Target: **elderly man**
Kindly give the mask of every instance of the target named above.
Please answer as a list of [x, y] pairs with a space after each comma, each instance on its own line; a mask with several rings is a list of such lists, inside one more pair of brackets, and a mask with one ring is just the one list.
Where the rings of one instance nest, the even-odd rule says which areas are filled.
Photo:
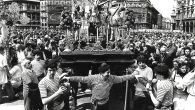
[[24, 102], [24, 106], [25, 110], [42, 110], [43, 106], [40, 96], [40, 92], [38, 86], [38, 80], [36, 74], [33, 72], [32, 67], [30, 60], [24, 60], [21, 65], [22, 65], [23, 69], [22, 77], [23, 85], [23, 92]]
[[91, 85], [92, 87], [92, 94], [91, 99], [93, 106], [93, 110], [109, 110], [109, 102], [108, 104], [109, 98], [110, 90], [113, 85], [113, 84], [125, 82], [123, 81], [131, 80], [129, 81], [133, 82], [137, 81], [135, 77], [136, 76], [131, 75], [127, 75], [121, 76], [110, 75], [110, 66], [106, 63], [102, 63], [100, 67], [98, 69], [100, 74], [92, 75], [84, 77], [78, 76], [67, 77], [63, 77], [63, 79], [67, 79], [72, 82], [78, 82], [87, 83]]

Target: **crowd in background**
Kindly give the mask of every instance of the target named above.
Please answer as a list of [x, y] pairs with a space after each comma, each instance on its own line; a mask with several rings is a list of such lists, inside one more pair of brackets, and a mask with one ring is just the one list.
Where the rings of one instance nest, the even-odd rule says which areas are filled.
[[[40, 92], [40, 97], [46, 97], [45, 88], [46, 84], [54, 86], [55, 84], [55, 88], [51, 89], [51, 93], [50, 96], [56, 92], [57, 94], [55, 98], [64, 93], [64, 88], [57, 88], [60, 86], [56, 83], [60, 80], [55, 81], [50, 84], [48, 84], [45, 78], [49, 72], [51, 72], [49, 77], [52, 76], [52, 68], [50, 68], [51, 65], [48, 66], [48, 62], [60, 55], [61, 52], [82, 51], [111, 51], [132, 52], [136, 54], [136, 56], [143, 56], [144, 58], [143, 60], [137, 59], [137, 62], [145, 63], [150, 69], [145, 71], [139, 68], [139, 63], [137, 69], [138, 73], [133, 74], [145, 74], [145, 78], [152, 81], [152, 79], [156, 77], [155, 74], [155, 67], [162, 63], [168, 66], [169, 72], [169, 79], [174, 82], [174, 94], [168, 94], [173, 96], [174, 110], [190, 110], [190, 108], [184, 108], [187, 104], [194, 105], [195, 95], [193, 86], [194, 82], [194, 72], [192, 71], [195, 65], [195, 39], [193, 34], [174, 33], [168, 32], [131, 32], [128, 36], [124, 36], [117, 40], [106, 42], [106, 36], [99, 37], [99, 41], [96, 41], [96, 37], [91, 36], [89, 39], [84, 37], [79, 39], [75, 39], [72, 35], [67, 35], [66, 31], [51, 29], [47, 30], [35, 29], [28, 29], [24, 30], [22, 29], [18, 29], [10, 32], [9, 51], [10, 57], [8, 61], [3, 60], [1, 66], [8, 65], [9, 73], [10, 75], [5, 84], [1, 84], [4, 89], [8, 88], [12, 85], [13, 90], [10, 100], [12, 100], [14, 96], [12, 95], [18, 96], [20, 92], [28, 89], [24, 89], [28, 83], [28, 77], [23, 73], [31, 73], [28, 69], [33, 71], [36, 75], [37, 79], [29, 79], [33, 82], [38, 85], [30, 85], [34, 88], [39, 85]], [[3, 59], [5, 48], [2, 47], [0, 48], [1, 56]], [[140, 95], [140, 89], [135, 89], [138, 90], [135, 94], [141, 97], [146, 97], [146, 95]], [[49, 98], [44, 100], [42, 100], [43, 104], [51, 103]], [[144, 86], [136, 85], [136, 88], [142, 88], [142, 91], [147, 91], [147, 87], [143, 90]], [[165, 105], [173, 102], [166, 101], [167, 95], [164, 100], [158, 100], [163, 101]], [[136, 101], [140, 104], [143, 100], [137, 97]], [[140, 110], [146, 110], [143, 103], [143, 108], [136, 107]], [[62, 73], [58, 67], [55, 67], [59, 73]], [[169, 110], [169, 105], [168, 107], [162, 110]], [[28, 64], [30, 61], [32, 69], [30, 67]], [[34, 78], [33, 74], [31, 74], [31, 78]], [[9, 94], [8, 91], [3, 94]], [[23, 98], [27, 100], [28, 96]], [[6, 85], [8, 81], [10, 85]], [[39, 104], [40, 108], [43, 105]], [[53, 102], [53, 107], [55, 104]]]

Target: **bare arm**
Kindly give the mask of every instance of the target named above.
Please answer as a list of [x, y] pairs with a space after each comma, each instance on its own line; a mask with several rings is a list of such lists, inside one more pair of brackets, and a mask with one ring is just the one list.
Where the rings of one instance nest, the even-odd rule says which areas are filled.
[[65, 87], [60, 87], [57, 92], [56, 92], [52, 95], [51, 96], [42, 98], [42, 103], [45, 105], [52, 101], [58, 97], [59, 97], [59, 95], [63, 94], [66, 89]]
[[152, 92], [153, 91], [149, 91], [150, 96], [153, 103], [155, 107], [158, 107], [160, 104], [161, 103], [157, 100]]

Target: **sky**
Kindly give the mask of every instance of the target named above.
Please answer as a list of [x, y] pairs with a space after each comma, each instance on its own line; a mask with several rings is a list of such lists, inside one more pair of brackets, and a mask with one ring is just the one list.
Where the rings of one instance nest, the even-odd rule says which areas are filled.
[[172, 12], [173, 8], [173, 7], [175, 4], [174, 5], [174, 0], [150, 0], [153, 5], [163, 16], [164, 17], [172, 18], [170, 16]]

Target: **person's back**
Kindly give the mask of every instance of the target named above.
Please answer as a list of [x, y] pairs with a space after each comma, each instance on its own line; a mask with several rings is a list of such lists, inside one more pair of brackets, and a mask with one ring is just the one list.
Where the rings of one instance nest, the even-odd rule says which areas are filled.
[[172, 105], [173, 103], [173, 85], [171, 81], [169, 80], [165, 80], [161, 81], [158, 81], [157, 84], [157, 92], [158, 96], [157, 94], [157, 100], [163, 101], [161, 103], [161, 105], [166, 107], [168, 105]]

